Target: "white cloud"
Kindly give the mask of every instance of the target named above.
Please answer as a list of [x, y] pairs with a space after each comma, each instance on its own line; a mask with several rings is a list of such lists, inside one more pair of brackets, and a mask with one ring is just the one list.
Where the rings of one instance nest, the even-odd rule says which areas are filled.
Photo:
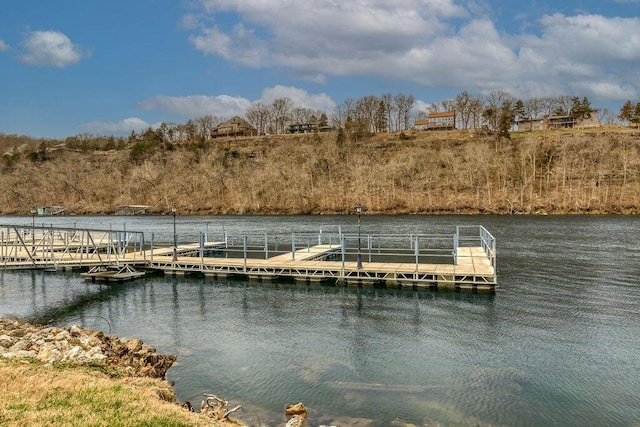
[[[187, 118], [193, 118], [211, 115], [220, 117], [243, 116], [253, 102], [243, 97], [236, 97], [222, 94], [217, 96], [195, 95], [175, 97], [161, 95], [139, 102], [136, 106], [141, 109], [148, 110], [161, 110], [172, 115]], [[278, 85], [264, 90], [259, 101], [265, 104], [270, 104], [277, 98], [290, 97], [296, 106], [304, 107], [326, 111], [332, 111], [336, 104], [327, 94], [310, 94], [302, 89]]]
[[413, 109], [414, 113], [423, 112], [427, 112], [431, 106], [432, 104], [420, 100], [416, 100], [413, 106]]
[[[445, 30], [448, 26], [437, 18], [465, 17], [466, 12], [452, 0], [398, 0], [394, 2], [372, 0], [337, 2], [333, 0], [318, 0], [303, 2], [266, 1], [258, 0], [200, 0], [204, 13], [234, 12], [243, 18], [230, 31], [225, 32], [217, 26], [208, 27], [201, 21], [200, 32], [189, 39], [195, 47], [205, 53], [219, 55], [230, 60], [255, 67], [264, 66], [285, 65], [297, 68], [306, 61], [323, 60], [337, 58], [347, 61], [361, 59], [380, 54], [391, 55], [395, 52], [405, 50], [418, 41], [427, 39]], [[321, 79], [316, 72], [308, 73], [303, 68], [301, 73], [313, 75], [316, 80]], [[321, 71], [341, 74], [341, 69], [332, 69]]]
[[316, 110], [320, 110], [329, 112], [333, 110], [336, 104], [329, 96], [323, 93], [314, 95], [310, 94], [305, 90], [299, 88], [277, 85], [270, 88], [265, 88], [259, 101], [267, 105], [272, 103], [275, 99], [287, 97], [291, 99], [295, 106], [308, 108]]
[[[456, 88], [481, 92], [491, 90], [514, 90], [517, 96], [539, 96], [585, 90], [580, 96], [604, 96], [610, 88], [609, 97], [621, 95], [621, 89], [640, 93], [640, 84], [635, 73], [640, 66], [640, 18], [582, 14], [568, 16], [560, 14], [544, 15], [535, 24], [522, 27], [520, 33], [508, 34], [484, 16], [492, 16], [487, 2], [444, 0], [361, 0], [357, 1], [311, 0], [296, 2], [280, 0], [199, 0], [199, 10], [185, 18], [193, 30], [190, 40], [195, 48], [206, 54], [216, 55], [238, 64], [259, 68], [285, 68], [297, 75], [322, 84], [328, 76], [375, 76], [415, 82], [428, 86]], [[630, 3], [638, 0], [616, 0]]]
[[192, 118], [200, 117], [208, 115], [228, 117], [236, 115], [243, 115], [252, 102], [244, 98], [225, 95], [214, 96], [198, 95], [175, 97], [161, 95], [156, 97], [139, 102], [136, 107], [146, 110], [152, 110], [159, 109], [176, 116]]
[[70, 39], [63, 33], [55, 31], [31, 31], [25, 38], [22, 43], [23, 53], [19, 58], [26, 64], [38, 66], [51, 66], [61, 68], [78, 62], [84, 57], [80, 47], [72, 43]]
[[139, 118], [131, 117], [117, 122], [99, 122], [99, 121], [87, 123], [80, 125], [80, 129], [86, 132], [99, 135], [124, 135], [129, 134], [133, 131], [138, 132], [146, 130], [150, 127], [155, 128], [159, 126], [159, 124], [150, 124]]
[[4, 52], [9, 50], [10, 48], [10, 47], [4, 40], [0, 39], [0, 52]]

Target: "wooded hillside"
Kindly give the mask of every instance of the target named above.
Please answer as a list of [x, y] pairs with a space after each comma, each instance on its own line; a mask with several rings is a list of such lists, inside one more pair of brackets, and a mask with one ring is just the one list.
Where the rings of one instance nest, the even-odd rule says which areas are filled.
[[368, 213], [640, 213], [640, 132], [619, 126], [585, 130], [573, 129], [512, 134], [510, 139], [499, 139], [495, 134], [476, 131], [382, 133], [368, 136], [333, 133], [261, 136], [242, 139], [224, 139], [186, 144], [138, 143], [105, 151], [38, 148], [5, 154], [0, 169], [0, 214], [29, 214], [31, 206], [62, 205], [77, 214], [112, 214], [120, 204], [152, 205], [151, 213], [169, 213], [174, 204], [180, 214], [312, 214], [349, 212], [357, 202]]

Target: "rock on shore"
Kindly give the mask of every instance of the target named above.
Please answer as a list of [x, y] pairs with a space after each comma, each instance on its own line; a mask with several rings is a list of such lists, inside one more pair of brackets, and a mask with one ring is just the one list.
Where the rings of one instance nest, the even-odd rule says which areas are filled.
[[0, 357], [9, 358], [33, 358], [45, 364], [51, 364], [61, 362], [99, 366], [108, 366], [122, 369], [126, 375], [138, 377], [165, 378], [166, 372], [176, 360], [176, 356], [158, 354], [155, 348], [144, 344], [139, 338], [122, 339], [112, 335], [106, 335], [99, 331], [72, 326], [68, 328], [51, 327], [34, 325], [16, 320], [0, 318]]

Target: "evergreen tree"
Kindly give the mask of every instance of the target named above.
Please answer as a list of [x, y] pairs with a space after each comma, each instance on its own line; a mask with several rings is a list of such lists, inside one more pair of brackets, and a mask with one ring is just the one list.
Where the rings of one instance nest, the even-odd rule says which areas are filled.
[[386, 106], [383, 100], [380, 100], [377, 107], [375, 115], [375, 132], [382, 132], [387, 130], [388, 123], [387, 120], [387, 115]]
[[498, 119], [498, 136], [510, 139], [510, 131], [515, 123], [515, 118], [516, 114], [515, 109], [510, 102], [505, 101], [500, 109]]
[[637, 126], [639, 129], [640, 127], [640, 100], [639, 102], [635, 104], [630, 122]]
[[575, 96], [571, 98], [572, 104], [572, 105], [571, 109], [569, 113], [570, 117], [575, 118], [581, 118], [583, 117], [582, 104], [579, 98]]
[[515, 112], [514, 110], [515, 116], [517, 121], [520, 121], [526, 119], [526, 113], [525, 106], [523, 101], [519, 99], [516, 103], [515, 106]]
[[592, 114], [593, 110], [590, 103], [589, 99], [585, 96], [582, 101], [582, 105], [581, 106], [582, 110], [583, 118], [590, 118]]
[[326, 113], [323, 112], [320, 116], [319, 122], [319, 126], [322, 127], [324, 127], [328, 125], [328, 118], [326, 114]]
[[620, 112], [618, 116], [620, 119], [628, 123], [630, 123], [632, 119], [634, 111], [634, 107], [631, 101], [627, 101], [621, 108]]

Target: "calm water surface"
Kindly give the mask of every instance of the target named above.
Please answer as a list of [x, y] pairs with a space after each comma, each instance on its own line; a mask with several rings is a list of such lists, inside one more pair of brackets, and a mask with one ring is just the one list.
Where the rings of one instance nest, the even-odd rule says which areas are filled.
[[[180, 400], [199, 404], [203, 393], [215, 393], [242, 407], [241, 418], [253, 425], [284, 424], [283, 405], [302, 401], [311, 411], [311, 424], [340, 424], [338, 417], [367, 418], [384, 427], [396, 420], [418, 424], [465, 425], [561, 426], [606, 425], [634, 426], [640, 425], [640, 291], [638, 283], [640, 219], [636, 217], [607, 217], [363, 216], [363, 233], [451, 233], [455, 225], [483, 225], [497, 238], [499, 291], [495, 294], [345, 288], [298, 284], [149, 276], [133, 283], [111, 286], [84, 283], [78, 273], [24, 272], [0, 272], [0, 315], [16, 315], [32, 319], [53, 318], [59, 324], [77, 323], [123, 336], [138, 336], [162, 352], [178, 354], [178, 363], [168, 372]], [[228, 232], [279, 233], [335, 228], [354, 229], [355, 216], [315, 216], [307, 217], [178, 217], [179, 240], [197, 242], [199, 231], [220, 232], [223, 224]], [[136, 230], [168, 243], [172, 238], [172, 217], [45, 217], [44, 224]], [[3, 217], [0, 222], [30, 224], [30, 218]]]

